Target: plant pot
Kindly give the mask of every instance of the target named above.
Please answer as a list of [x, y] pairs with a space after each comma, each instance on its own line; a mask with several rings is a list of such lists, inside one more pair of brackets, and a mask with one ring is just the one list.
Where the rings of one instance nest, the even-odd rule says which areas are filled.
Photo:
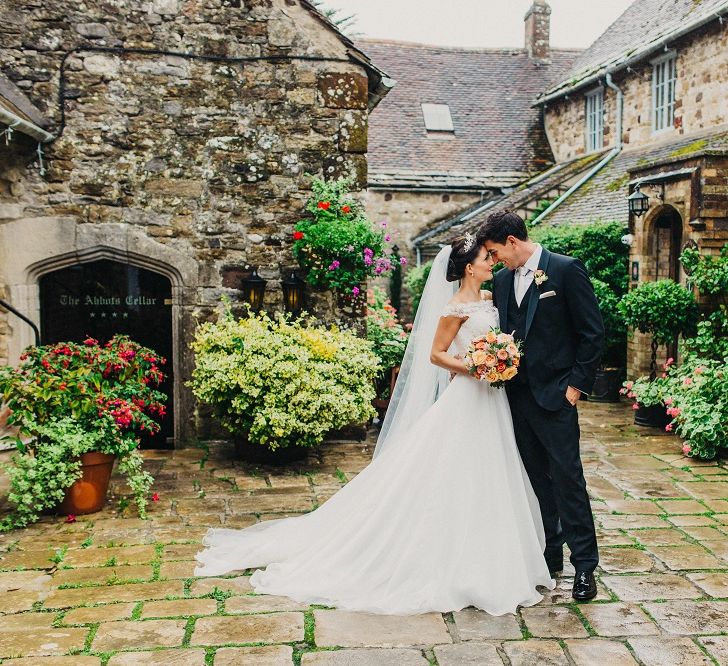
[[655, 427], [664, 430], [665, 426], [673, 420], [666, 413], [666, 409], [665, 405], [661, 404], [649, 406], [645, 406], [640, 403], [638, 409], [635, 411], [634, 424], [647, 427]]
[[594, 385], [591, 393], [589, 396], [590, 401], [608, 403], [617, 403], [620, 399], [620, 391], [623, 374], [623, 368], [604, 368], [597, 370]]
[[102, 508], [106, 500], [108, 487], [115, 459], [115, 455], [92, 452], [81, 455], [81, 464], [82, 476], [68, 488], [64, 499], [58, 507], [57, 512], [62, 515], [72, 514], [79, 515], [97, 512]]
[[237, 456], [246, 462], [269, 465], [285, 465], [294, 462], [298, 462], [306, 459], [309, 449], [306, 447], [294, 446], [282, 447], [272, 450], [263, 445], [250, 443], [247, 437], [239, 436], [234, 439], [235, 451]]

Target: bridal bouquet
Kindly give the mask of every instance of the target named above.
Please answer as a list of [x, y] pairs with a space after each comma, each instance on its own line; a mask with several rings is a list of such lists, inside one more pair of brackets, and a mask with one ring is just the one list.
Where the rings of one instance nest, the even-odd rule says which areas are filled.
[[514, 340], [511, 334], [504, 333], [496, 328], [483, 335], [472, 340], [466, 352], [464, 361], [471, 375], [482, 381], [487, 381], [493, 386], [499, 388], [503, 386], [505, 382], [513, 378], [517, 374], [520, 363], [521, 353], [520, 343]]

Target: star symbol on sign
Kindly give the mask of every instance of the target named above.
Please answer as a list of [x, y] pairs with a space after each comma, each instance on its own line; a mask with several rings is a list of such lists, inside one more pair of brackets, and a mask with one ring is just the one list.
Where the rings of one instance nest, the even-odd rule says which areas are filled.
[[116, 318], [118, 316], [117, 313], [118, 312], [113, 312], [112, 317]]
[[124, 319], [128, 318], [128, 313], [124, 312], [123, 314], [123, 318], [126, 318]]
[[96, 314], [95, 312], [91, 312], [90, 315], [91, 318], [94, 318]]
[[106, 317], [106, 313], [104, 312], [102, 312], [101, 315], [102, 318], [105, 318]]

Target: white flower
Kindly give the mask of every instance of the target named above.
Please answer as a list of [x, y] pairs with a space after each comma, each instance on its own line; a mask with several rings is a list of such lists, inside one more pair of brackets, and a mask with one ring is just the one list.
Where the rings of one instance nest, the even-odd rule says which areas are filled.
[[539, 269], [534, 272], [534, 281], [538, 287], [539, 286], [549, 279], [546, 273], [541, 269]]

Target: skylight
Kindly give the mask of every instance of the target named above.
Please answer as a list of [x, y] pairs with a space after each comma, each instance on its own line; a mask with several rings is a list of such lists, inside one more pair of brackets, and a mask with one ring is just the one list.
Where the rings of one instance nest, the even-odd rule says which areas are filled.
[[448, 104], [439, 104], [423, 103], [421, 104], [426, 130], [434, 132], [454, 132], [454, 128]]

